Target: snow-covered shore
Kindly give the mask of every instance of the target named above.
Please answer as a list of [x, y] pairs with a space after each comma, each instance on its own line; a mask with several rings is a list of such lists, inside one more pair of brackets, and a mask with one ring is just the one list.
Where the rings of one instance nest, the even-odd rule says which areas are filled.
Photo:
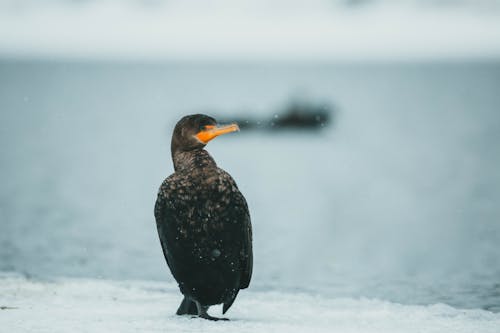
[[[14, 275], [8, 275], [0, 278], [0, 327], [7, 332], [153, 332], [309, 332], [456, 332], [497, 332], [500, 325], [500, 314], [481, 310], [463, 310], [440, 304], [425, 306], [409, 306], [379, 300], [346, 298], [328, 299], [321, 296], [295, 293], [252, 291], [242, 291], [234, 306], [226, 315], [232, 320], [228, 322], [213, 322], [187, 317], [179, 317], [174, 314], [181, 297], [175, 284], [140, 281], [123, 281], [64, 278], [48, 281], [37, 281]], [[214, 307], [211, 311], [213, 315], [220, 315], [220, 307]]]

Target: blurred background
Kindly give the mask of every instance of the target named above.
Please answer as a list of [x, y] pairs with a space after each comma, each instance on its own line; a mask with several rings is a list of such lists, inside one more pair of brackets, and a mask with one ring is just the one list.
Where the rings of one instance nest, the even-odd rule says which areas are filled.
[[171, 132], [178, 118], [191, 113], [207, 113], [223, 121], [239, 121], [243, 131], [216, 139], [207, 148], [221, 166], [234, 177], [249, 204], [254, 230], [255, 269], [251, 289], [318, 294], [334, 297], [376, 298], [407, 304], [445, 303], [458, 307], [500, 311], [500, 0], [290, 0], [286, 1], [172, 0], [93, 1], [89, 0], [0, 0], [0, 271], [19, 273], [38, 280], [64, 276], [92, 278], [173, 281], [161, 252], [152, 211], [159, 186], [173, 170], [169, 152]]

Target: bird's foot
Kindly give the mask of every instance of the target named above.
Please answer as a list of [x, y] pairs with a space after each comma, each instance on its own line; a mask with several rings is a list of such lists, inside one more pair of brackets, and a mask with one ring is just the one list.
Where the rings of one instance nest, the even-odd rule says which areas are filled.
[[198, 311], [198, 317], [201, 318], [213, 321], [218, 321], [220, 320], [225, 321], [229, 321], [229, 319], [227, 318], [220, 318], [211, 316], [207, 313], [209, 306], [204, 306], [199, 303], [200, 302], [195, 301]]
[[215, 317], [211, 316], [206, 313], [198, 316], [200, 317], [198, 318], [201, 318], [213, 321], [229, 321], [229, 319], [227, 318], [223, 318]]
[[176, 313], [178, 315], [198, 315], [198, 311], [195, 302], [191, 300], [186, 297], [184, 297], [184, 298]]

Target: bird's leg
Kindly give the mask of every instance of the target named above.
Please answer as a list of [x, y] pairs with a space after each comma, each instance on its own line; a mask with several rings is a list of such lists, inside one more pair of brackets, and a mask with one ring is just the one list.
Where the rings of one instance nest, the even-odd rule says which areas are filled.
[[227, 321], [230, 319], [226, 318], [222, 318], [214, 317], [211, 316], [207, 313], [209, 306], [205, 306], [200, 304], [198, 301], [195, 301], [196, 305], [198, 309], [198, 316], [201, 318], [214, 321], [223, 320]]
[[185, 314], [192, 315], [198, 315], [198, 311], [195, 302], [190, 299], [186, 297], [185, 296], [179, 307], [176, 313], [178, 315], [187, 315]]

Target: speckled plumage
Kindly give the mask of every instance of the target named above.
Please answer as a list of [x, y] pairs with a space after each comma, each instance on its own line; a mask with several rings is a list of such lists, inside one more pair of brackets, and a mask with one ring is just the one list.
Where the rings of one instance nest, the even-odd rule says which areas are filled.
[[155, 208], [155, 217], [162, 248], [168, 265], [182, 292], [188, 300], [197, 301], [203, 306], [224, 303], [224, 313], [230, 307], [240, 289], [247, 288], [251, 278], [253, 261], [252, 252], [252, 233], [249, 213], [246, 201], [231, 176], [226, 172], [218, 167], [207, 151], [203, 149], [204, 145], [184, 151], [182, 141], [172, 146], [172, 155], [176, 171], [165, 180], [159, 190]]

